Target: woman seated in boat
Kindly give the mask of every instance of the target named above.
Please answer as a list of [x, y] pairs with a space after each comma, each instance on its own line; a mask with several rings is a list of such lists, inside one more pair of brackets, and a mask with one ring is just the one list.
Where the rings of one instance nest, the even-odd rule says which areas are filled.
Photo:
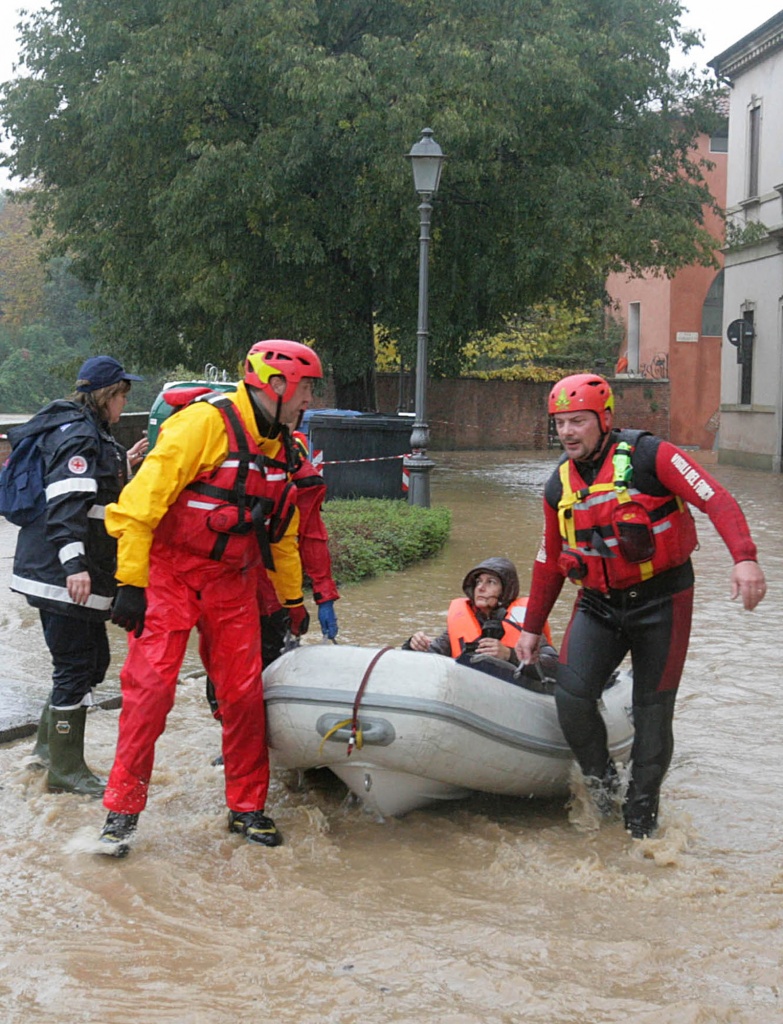
[[[461, 585], [466, 597], [454, 599], [449, 606], [446, 631], [434, 638], [421, 631], [416, 632], [403, 645], [403, 649], [449, 655], [459, 662], [507, 679], [520, 664], [514, 649], [524, 620], [527, 597], [519, 598], [519, 578], [514, 564], [505, 557], [491, 557], [470, 568]], [[550, 627], [546, 623], [540, 660], [544, 676], [554, 679], [557, 654], [552, 644]], [[524, 671], [539, 679], [542, 675], [537, 666], [529, 666]]]

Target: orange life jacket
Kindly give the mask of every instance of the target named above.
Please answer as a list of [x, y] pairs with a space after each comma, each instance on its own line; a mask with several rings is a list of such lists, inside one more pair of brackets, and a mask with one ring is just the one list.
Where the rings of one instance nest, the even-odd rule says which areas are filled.
[[[468, 599], [463, 597], [455, 599], [450, 604], [447, 619], [447, 625], [452, 657], [457, 658], [463, 653], [465, 644], [479, 639], [482, 631], [482, 625]], [[513, 649], [521, 631], [525, 616], [525, 611], [528, 601], [527, 597], [515, 599], [507, 608], [503, 621], [504, 631], [502, 640], [503, 644]], [[543, 629], [548, 643], [553, 644], [548, 622]]]

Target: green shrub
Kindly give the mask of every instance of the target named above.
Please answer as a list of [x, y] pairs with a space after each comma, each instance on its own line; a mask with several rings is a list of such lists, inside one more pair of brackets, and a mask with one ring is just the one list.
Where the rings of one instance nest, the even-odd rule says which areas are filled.
[[355, 582], [366, 577], [400, 569], [439, 552], [448, 538], [451, 525], [451, 511], [446, 508], [420, 508], [399, 500], [362, 498], [333, 500], [324, 505], [323, 516], [328, 532], [334, 578], [340, 583]]

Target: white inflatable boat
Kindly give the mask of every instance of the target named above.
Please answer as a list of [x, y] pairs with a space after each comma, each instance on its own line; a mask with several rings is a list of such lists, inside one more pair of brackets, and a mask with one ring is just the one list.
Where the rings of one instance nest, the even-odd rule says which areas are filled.
[[[432, 802], [462, 798], [474, 791], [521, 796], [550, 797], [567, 794], [573, 758], [558, 724], [554, 699], [550, 694], [516, 684], [456, 663], [452, 658], [397, 649], [312, 644], [285, 653], [264, 672], [268, 735], [273, 765], [289, 769], [327, 767], [344, 782], [368, 810], [383, 816], [399, 815]], [[627, 761], [633, 739], [630, 674], [620, 671], [605, 691], [600, 706], [607, 726], [610, 751], [617, 761]]]

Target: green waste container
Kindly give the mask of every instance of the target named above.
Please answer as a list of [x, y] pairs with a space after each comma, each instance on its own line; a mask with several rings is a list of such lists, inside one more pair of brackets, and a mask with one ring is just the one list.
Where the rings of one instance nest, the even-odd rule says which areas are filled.
[[165, 385], [152, 404], [149, 415], [147, 427], [147, 433], [150, 449], [155, 445], [162, 424], [176, 409], [166, 401], [164, 396], [166, 392], [175, 389], [193, 389], [201, 387], [208, 388], [213, 391], [232, 392], [236, 390], [237, 386], [236, 382], [200, 380], [202, 381], [183, 381], [173, 382]]

